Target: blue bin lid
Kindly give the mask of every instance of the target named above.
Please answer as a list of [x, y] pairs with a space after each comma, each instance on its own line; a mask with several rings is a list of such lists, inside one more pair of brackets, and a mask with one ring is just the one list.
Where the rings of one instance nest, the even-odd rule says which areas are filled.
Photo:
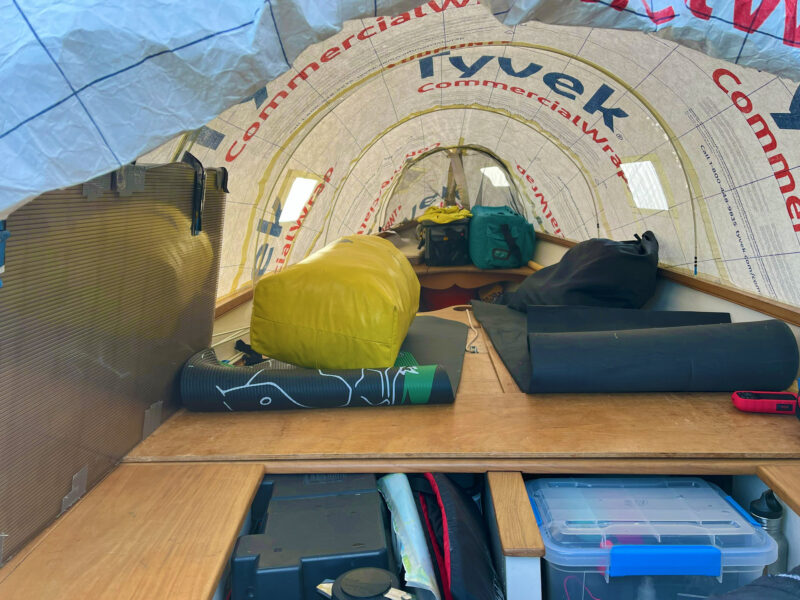
[[777, 557], [777, 543], [734, 501], [715, 486], [699, 478], [656, 477], [650, 478], [575, 478], [530, 480], [526, 486], [546, 548], [545, 559], [552, 564], [569, 568], [600, 568], [609, 576], [640, 575], [700, 575], [719, 576], [726, 570], [757, 569], [775, 561]]

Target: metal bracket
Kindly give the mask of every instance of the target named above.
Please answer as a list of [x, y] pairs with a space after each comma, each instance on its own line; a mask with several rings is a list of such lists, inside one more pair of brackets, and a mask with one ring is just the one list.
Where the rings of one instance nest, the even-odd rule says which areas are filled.
[[225, 193], [229, 193], [228, 185], [228, 170], [224, 167], [219, 167], [215, 169], [217, 174], [216, 179], [216, 189]]
[[144, 191], [145, 187], [145, 167], [130, 164], [124, 166], [111, 174], [111, 189], [119, 193], [120, 196], [129, 196], [135, 193]]
[[113, 191], [118, 193], [122, 197], [130, 196], [135, 193], [144, 191], [145, 187], [145, 178], [146, 168], [142, 166], [138, 166], [134, 164], [125, 165], [117, 170], [103, 175], [93, 179], [83, 184], [82, 195], [91, 201], [107, 192]]
[[157, 427], [161, 424], [162, 418], [163, 401], [159, 401], [154, 403], [145, 411], [142, 434], [142, 441], [155, 431]]
[[201, 162], [189, 152], [184, 152], [181, 162], [185, 163], [191, 166], [195, 172], [192, 211], [191, 232], [193, 236], [199, 235], [202, 230], [202, 215], [204, 206], [206, 181], [206, 173]]
[[82, 193], [88, 200], [93, 200], [112, 189], [112, 173], [107, 173], [83, 184]]
[[72, 487], [69, 493], [62, 498], [61, 515], [65, 512], [74, 504], [78, 501], [81, 496], [85, 495], [88, 477], [88, 465], [86, 465], [72, 477]]
[[8, 534], [2, 533], [0, 533], [0, 566], [4, 565], [3, 564], [3, 546], [5, 538], [8, 537]]
[[[7, 229], [7, 220], [0, 220], [0, 274], [3, 274], [5, 270], [5, 263], [6, 241], [10, 237], [10, 233]], [[0, 289], [2, 286], [2, 280], [0, 280]], [[0, 544], [2, 540], [0, 537]]]

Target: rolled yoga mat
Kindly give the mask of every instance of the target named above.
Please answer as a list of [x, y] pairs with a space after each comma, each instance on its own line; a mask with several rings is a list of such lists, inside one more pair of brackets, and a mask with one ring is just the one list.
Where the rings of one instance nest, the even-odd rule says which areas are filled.
[[585, 392], [669, 392], [756, 390], [765, 391], [785, 389], [792, 384], [798, 370], [798, 346], [790, 328], [780, 320], [632, 330], [555, 333], [530, 333], [528, 337], [531, 356], [531, 375], [528, 392], [534, 393]]
[[437, 365], [425, 366], [415, 365], [374, 369], [328, 370], [299, 368], [276, 361], [268, 361], [252, 366], [229, 366], [220, 364], [213, 350], [207, 349], [193, 356], [182, 369], [180, 386], [183, 405], [194, 411], [249, 411], [348, 407], [434, 404], [453, 403], [454, 396], [447, 372]]

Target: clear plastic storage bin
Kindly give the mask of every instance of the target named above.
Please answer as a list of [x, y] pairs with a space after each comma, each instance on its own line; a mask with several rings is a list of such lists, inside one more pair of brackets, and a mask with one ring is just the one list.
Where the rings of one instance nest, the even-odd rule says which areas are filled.
[[777, 558], [777, 544], [736, 502], [714, 485], [697, 478], [661, 478], [581, 478], [532, 480], [525, 484], [545, 543], [544, 581], [545, 598], [551, 600], [686, 600], [703, 598], [735, 589], [757, 578], [765, 567]]

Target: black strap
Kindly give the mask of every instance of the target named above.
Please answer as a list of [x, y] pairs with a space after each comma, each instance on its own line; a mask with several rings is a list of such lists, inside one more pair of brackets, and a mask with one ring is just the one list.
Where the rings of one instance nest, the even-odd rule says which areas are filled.
[[500, 231], [504, 238], [511, 254], [515, 257], [520, 264], [522, 263], [522, 256], [521, 251], [515, 240], [512, 237], [510, 228], [507, 223], [500, 226]]
[[248, 366], [259, 364], [265, 360], [263, 356], [252, 349], [252, 347], [240, 339], [236, 341], [234, 348], [238, 351], [244, 353], [244, 364]]

